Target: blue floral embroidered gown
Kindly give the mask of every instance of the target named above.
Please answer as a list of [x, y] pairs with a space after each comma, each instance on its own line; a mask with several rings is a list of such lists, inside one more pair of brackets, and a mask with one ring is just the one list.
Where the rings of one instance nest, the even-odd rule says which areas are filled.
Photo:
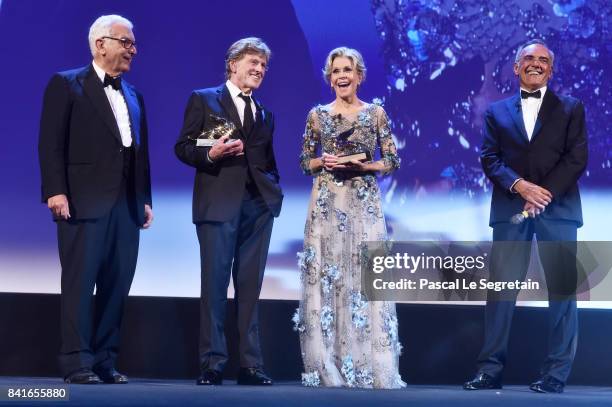
[[[302, 383], [307, 386], [337, 386], [371, 388], [398, 388], [406, 386], [397, 371], [401, 346], [399, 342], [395, 304], [391, 302], [370, 302], [360, 293], [361, 279], [359, 254], [362, 242], [386, 240], [387, 236], [378, 184], [375, 174], [350, 172], [329, 172], [324, 169], [316, 173], [307, 216], [303, 252], [298, 253], [301, 284], [301, 301], [293, 320], [300, 337], [302, 355], [305, 371], [302, 375]], [[327, 107], [317, 106], [310, 111], [303, 140], [301, 167], [306, 174], [311, 174], [309, 163], [323, 152], [339, 155], [355, 152], [355, 145], [362, 150], [367, 148], [373, 156], [378, 146], [385, 173], [398, 169], [400, 163], [385, 111], [379, 105], [368, 104], [355, 117], [335, 115]]]

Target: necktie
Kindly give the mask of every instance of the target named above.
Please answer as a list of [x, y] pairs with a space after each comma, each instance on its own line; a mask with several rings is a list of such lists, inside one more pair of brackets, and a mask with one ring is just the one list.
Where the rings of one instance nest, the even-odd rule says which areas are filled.
[[526, 99], [530, 97], [537, 98], [535, 99], [540, 99], [541, 97], [541, 91], [539, 90], [536, 91], [531, 93], [523, 90], [521, 90], [521, 97], [522, 99]]
[[103, 85], [103, 87], [111, 86], [112, 88], [116, 90], [120, 90], [121, 88], [121, 77], [119, 76], [113, 78], [107, 74], [105, 74]]
[[254, 124], [253, 112], [251, 105], [251, 97], [240, 93], [239, 97], [245, 101], [245, 105], [243, 119], [243, 129], [246, 137], [248, 136]]

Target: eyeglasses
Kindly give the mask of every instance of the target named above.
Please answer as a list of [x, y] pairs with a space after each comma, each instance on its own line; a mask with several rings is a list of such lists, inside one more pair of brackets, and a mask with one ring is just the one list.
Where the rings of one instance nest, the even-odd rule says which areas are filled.
[[133, 41], [127, 38], [116, 38], [108, 36], [104, 36], [103, 39], [110, 39], [115, 40], [120, 42], [122, 46], [126, 49], [131, 49], [132, 47], [136, 47], [136, 42]]

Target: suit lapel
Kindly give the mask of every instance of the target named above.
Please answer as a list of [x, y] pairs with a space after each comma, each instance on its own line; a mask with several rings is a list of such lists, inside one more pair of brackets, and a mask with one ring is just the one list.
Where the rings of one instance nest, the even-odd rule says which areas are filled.
[[124, 80], [121, 81], [122, 85], [123, 95], [127, 106], [131, 127], [133, 140], [136, 147], [140, 146], [140, 108], [138, 102], [137, 96], [132, 89]]
[[538, 135], [543, 125], [547, 122], [558, 103], [560, 102], [558, 97], [549, 89], [545, 93], [538, 115], [534, 128], [531, 140], [532, 143]]
[[516, 127], [520, 135], [524, 140], [528, 142], [529, 140], [525, 127], [524, 122], [521, 105], [521, 99], [519, 95], [516, 95], [508, 100], [507, 107]]
[[87, 95], [105, 123], [114, 136], [121, 142], [121, 138], [118, 126], [107, 97], [104, 91], [104, 88], [91, 64], [89, 67], [83, 70], [78, 79]]
[[222, 85], [218, 90], [218, 95], [217, 97], [220, 104], [224, 110], [227, 116], [234, 124], [242, 136], [242, 138], [247, 138], [242, 129], [242, 124], [239, 117], [238, 112], [232, 99], [229, 91], [225, 85]]
[[259, 123], [260, 125], [264, 123], [265, 117], [265, 111], [264, 106], [260, 104], [258, 100], [254, 99], [253, 99], [256, 106], [256, 124]]

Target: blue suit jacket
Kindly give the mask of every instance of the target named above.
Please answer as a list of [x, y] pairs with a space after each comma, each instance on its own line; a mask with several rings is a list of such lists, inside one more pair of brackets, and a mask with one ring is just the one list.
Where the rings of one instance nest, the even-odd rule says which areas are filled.
[[[248, 171], [272, 214], [277, 217], [281, 210], [283, 195], [279, 182], [279, 176], [273, 148], [274, 119], [272, 113], [266, 109], [256, 100], [256, 121], [249, 135], [244, 133], [239, 116], [228, 89], [224, 84], [218, 87], [196, 90], [192, 92], [185, 111], [183, 127], [175, 146], [175, 153], [182, 162], [196, 168], [193, 197], [193, 222], [213, 221], [222, 222], [234, 218], [239, 212], [244, 194]], [[238, 131], [233, 137], [240, 137], [244, 143], [244, 155], [225, 158], [211, 164], [207, 158], [208, 147], [197, 147], [193, 141], [202, 131], [216, 125], [211, 119], [213, 115], [233, 122]]]
[[546, 188], [553, 194], [553, 201], [540, 216], [545, 219], [567, 220], [576, 222], [580, 227], [583, 223], [578, 180], [586, 168], [588, 151], [584, 107], [576, 98], [555, 95], [549, 88], [545, 93], [532, 136], [529, 141], [524, 125], [519, 94], [492, 104], [486, 112], [484, 119], [484, 139], [481, 151], [481, 164], [486, 175], [494, 185], [491, 205], [490, 222], [491, 227], [500, 222], [508, 222], [512, 216], [522, 211], [525, 202], [520, 195], [510, 191], [511, 186], [518, 177]]

